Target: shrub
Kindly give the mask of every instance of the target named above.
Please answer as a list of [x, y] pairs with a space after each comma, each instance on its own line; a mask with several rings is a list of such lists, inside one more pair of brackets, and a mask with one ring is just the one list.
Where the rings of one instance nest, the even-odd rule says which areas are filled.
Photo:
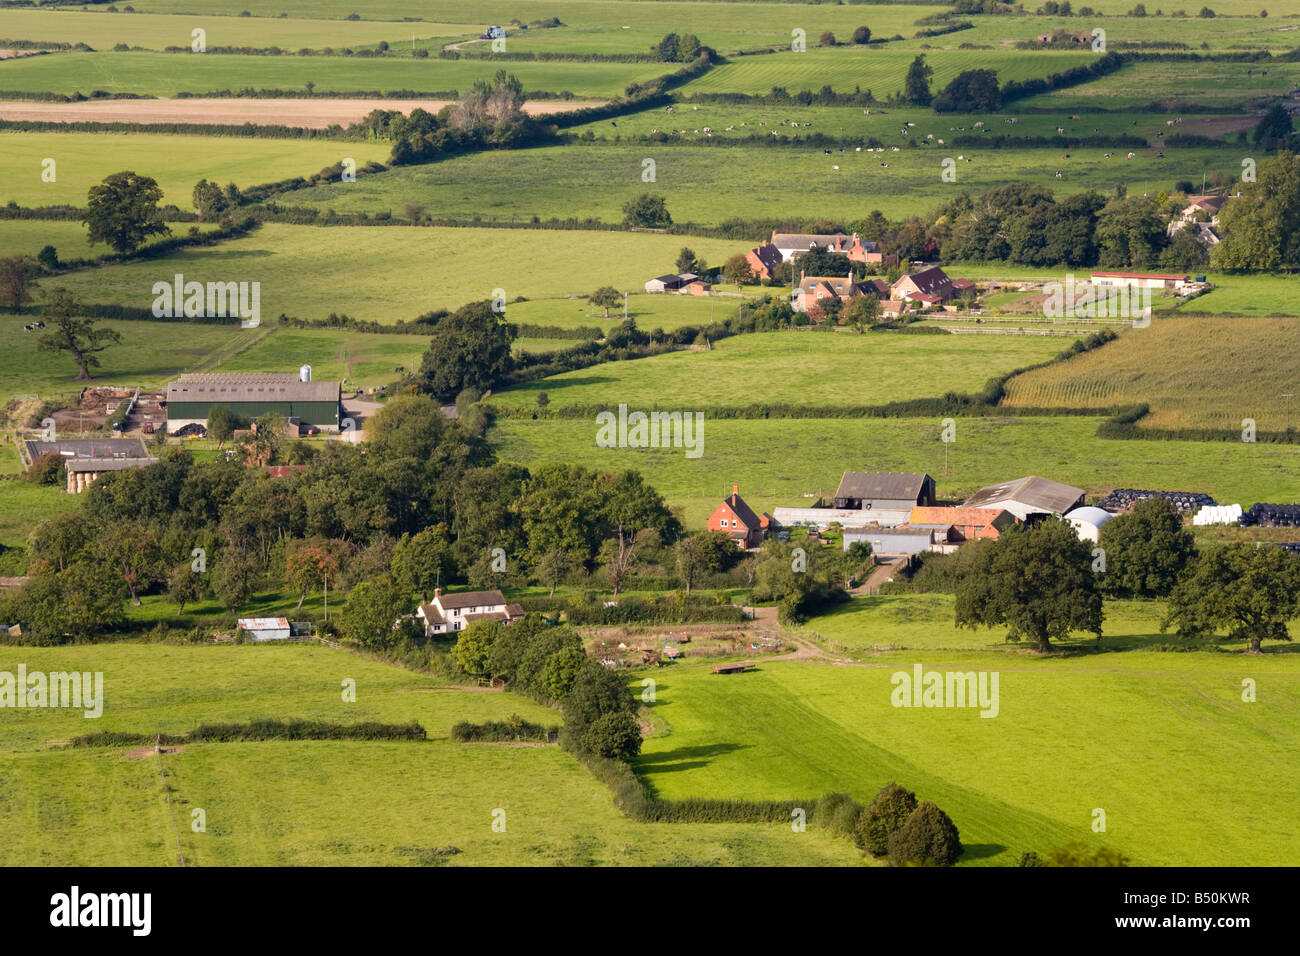
[[869, 43], [871, 36], [871, 30], [866, 26], [860, 26], [854, 30], [852, 37], [852, 42], [859, 45]]
[[59, 455], [50, 453], [38, 456], [27, 471], [27, 480], [33, 483], [44, 485], [56, 485], [62, 482], [63, 458]]
[[950, 818], [931, 801], [922, 801], [912, 812], [900, 828], [890, 836], [888, 843], [890, 860], [893, 865], [922, 864], [952, 866], [964, 851], [957, 829]]
[[642, 743], [642, 736], [638, 722], [630, 711], [615, 711], [604, 714], [589, 725], [582, 735], [582, 748], [588, 753], [608, 759], [627, 760], [639, 754]]
[[858, 821], [855, 843], [878, 858], [889, 852], [889, 838], [899, 830], [917, 807], [915, 794], [892, 782], [881, 789]]

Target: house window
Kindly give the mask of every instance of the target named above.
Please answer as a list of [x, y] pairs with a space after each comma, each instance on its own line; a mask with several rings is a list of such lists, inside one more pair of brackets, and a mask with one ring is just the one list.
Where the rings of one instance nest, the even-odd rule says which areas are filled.
[[729, 523], [727, 519], [721, 519], [719, 523], [721, 527], [729, 527]]

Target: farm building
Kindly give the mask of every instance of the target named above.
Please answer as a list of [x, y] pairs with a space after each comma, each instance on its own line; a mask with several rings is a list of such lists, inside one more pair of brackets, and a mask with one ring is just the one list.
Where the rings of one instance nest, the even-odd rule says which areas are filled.
[[890, 556], [911, 555], [932, 550], [938, 545], [948, 544], [947, 531], [931, 527], [913, 527], [907, 524], [894, 527], [844, 527], [843, 532], [843, 546], [846, 551], [855, 543], [866, 542], [870, 544], [873, 554]]
[[677, 292], [692, 281], [699, 278], [693, 274], [681, 274], [677, 275], [665, 275], [648, 280], [644, 285], [645, 293], [668, 292]]
[[935, 484], [933, 478], [923, 473], [885, 473], [845, 472], [834, 496], [834, 505], [836, 509], [899, 511], [905, 512], [903, 524], [915, 506], [932, 506], [935, 501]]
[[775, 276], [775, 270], [783, 260], [781, 252], [772, 243], [766, 243], [750, 250], [746, 253], [746, 261], [753, 276], [761, 280], [772, 280]]
[[1084, 490], [1036, 476], [1027, 477], [982, 488], [963, 503], [964, 508], [1003, 508], [1022, 521], [1032, 515], [1061, 515], [1075, 507], [1083, 504]]
[[57, 455], [63, 458], [67, 493], [80, 493], [102, 473], [145, 467], [157, 463], [157, 459], [150, 456], [141, 438], [117, 438], [113, 439], [81, 439], [52, 441], [30, 440], [23, 443], [22, 449], [28, 466], [43, 455]]
[[708, 531], [720, 531], [727, 534], [742, 551], [760, 547], [763, 541], [765, 530], [772, 521], [767, 515], [758, 516], [738, 494], [738, 485], [733, 484], [732, 493], [720, 503], [708, 519], [707, 525]]
[[1100, 508], [1087, 506], [1074, 509], [1065, 515], [1065, 520], [1069, 522], [1081, 540], [1093, 542], [1098, 542], [1100, 528], [1114, 516]]
[[415, 616], [423, 625], [426, 637], [456, 632], [479, 620], [512, 622], [525, 616], [522, 607], [517, 604], [507, 604], [500, 590], [464, 592], [445, 594], [439, 588], [435, 588], [433, 600], [418, 607]]
[[277, 618], [258, 618], [238, 619], [238, 628], [254, 642], [262, 642], [274, 640], [287, 640], [291, 635], [291, 627], [286, 617]]
[[237, 417], [251, 421], [268, 412], [288, 418], [292, 418], [323, 431], [336, 432], [340, 431], [341, 387], [338, 381], [311, 381], [310, 367], [304, 366], [297, 375], [289, 373], [210, 373], [182, 375], [167, 386], [167, 432], [173, 434], [188, 425], [197, 424], [206, 428], [211, 408], [215, 405], [224, 405]]
[[911, 527], [941, 529], [947, 532], [949, 540], [957, 542], [987, 538], [996, 539], [1002, 531], [1015, 524], [1016, 519], [1010, 512], [1000, 508], [930, 507], [918, 506], [912, 509], [908, 523]]
[[1167, 290], [1181, 292], [1188, 282], [1187, 275], [1114, 272], [1101, 272], [1095, 271], [1091, 273], [1091, 284], [1102, 286], [1113, 286], [1134, 289]]

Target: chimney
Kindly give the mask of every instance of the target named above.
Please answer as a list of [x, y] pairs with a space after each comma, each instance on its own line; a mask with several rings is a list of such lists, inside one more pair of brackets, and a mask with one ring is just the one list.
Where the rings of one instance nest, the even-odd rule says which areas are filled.
[[738, 484], [733, 483], [733, 487], [732, 496], [734, 497], [738, 495]]
[[435, 587], [434, 594], [434, 600], [437, 601], [441, 595], [441, 591], [439, 587]]
[[800, 277], [802, 283], [806, 278], [806, 271], [801, 268]]

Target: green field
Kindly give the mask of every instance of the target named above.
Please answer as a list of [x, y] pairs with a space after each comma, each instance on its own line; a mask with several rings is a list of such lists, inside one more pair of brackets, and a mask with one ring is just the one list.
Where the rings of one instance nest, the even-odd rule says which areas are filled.
[[418, 368], [421, 356], [428, 346], [428, 337], [412, 335], [390, 335], [328, 330], [303, 330], [280, 327], [251, 347], [220, 363], [218, 370], [224, 372], [244, 372], [294, 369], [303, 364], [311, 364], [314, 378], [321, 380], [347, 380], [346, 393], [352, 385], [363, 387], [390, 382], [397, 377], [396, 366], [403, 365], [409, 370]]
[[[636, 767], [666, 797], [776, 798], [827, 791], [844, 791], [865, 803], [888, 781], [898, 781], [951, 814], [966, 848], [965, 865], [1012, 865], [1026, 850], [1044, 851], [1075, 841], [1116, 847], [1140, 865], [1287, 865], [1298, 850], [1294, 830], [1277, 834], [1270, 820], [1300, 811], [1290, 772], [1300, 732], [1293, 702], [1300, 687], [1300, 657], [1284, 652], [1248, 659], [1239, 655], [1132, 652], [1049, 659], [1005, 652], [911, 651], [870, 656], [859, 667], [770, 662], [743, 676], [719, 678], [705, 665], [681, 664], [659, 676], [653, 713], [668, 733], [648, 739]], [[891, 674], [917, 664], [931, 670], [999, 672], [999, 713], [983, 720], [974, 709], [905, 709], [891, 707]], [[1251, 705], [1241, 702], [1241, 677], [1251, 676], [1270, 692]], [[1097, 807], [1107, 813], [1104, 836], [1091, 830]], [[880, 626], [873, 635], [889, 644], [893, 629]]]
[[[77, 496], [67, 494], [61, 485], [35, 485], [22, 480], [4, 481], [0, 488], [0, 544], [9, 547], [26, 547], [28, 536], [41, 520], [52, 518], [76, 509], [80, 503]], [[11, 450], [6, 453], [5, 473], [13, 471], [17, 451]]]
[[[118, 331], [122, 341], [99, 355], [103, 366], [96, 372], [96, 383], [155, 387], [202, 362], [215, 361], [236, 348], [264, 333], [263, 329], [245, 330], [232, 326], [105, 320], [98, 324]], [[25, 332], [23, 326], [32, 319], [22, 316], [0, 316], [0, 400], [16, 395], [66, 396], [78, 394], [85, 384], [77, 380], [77, 367], [70, 357], [40, 352], [36, 346], [41, 334]]]
[[[1240, 147], [1166, 150], [1162, 159], [1155, 149], [1140, 150], [1130, 162], [1115, 148], [1083, 147], [1065, 159], [1058, 148], [998, 150], [940, 146], [936, 144], [880, 154], [849, 150], [827, 156], [820, 147], [759, 147], [596, 143], [476, 154], [416, 167], [401, 167], [352, 182], [296, 191], [293, 203], [341, 212], [400, 213], [413, 196], [442, 215], [518, 221], [593, 217], [609, 223], [622, 222], [622, 204], [648, 190], [664, 197], [674, 221], [714, 225], [731, 218], [823, 217], [834, 220], [862, 218], [877, 209], [893, 220], [931, 211], [960, 190], [977, 192], [1016, 181], [1048, 186], [1058, 197], [1092, 188], [1111, 195], [1119, 182], [1132, 194], [1171, 191], [1178, 179], [1200, 180], [1203, 173], [1218, 170], [1229, 176], [1240, 172]], [[944, 158], [958, 158], [955, 184], [941, 180]], [[641, 178], [644, 158], [655, 160], [656, 182], [649, 187]], [[761, 184], [754, 178], [761, 167]]]
[[[644, 287], [643, 283], [631, 282], [627, 301], [629, 318], [641, 329], [648, 332], [656, 328], [670, 330], [687, 325], [707, 325], [714, 321], [722, 321], [736, 312], [740, 299], [717, 296], [705, 297], [669, 294], [647, 294], [636, 290]], [[552, 299], [531, 299], [525, 302], [507, 304], [506, 314], [509, 321], [567, 328], [596, 327], [607, 329], [624, 321], [622, 308], [611, 309], [608, 318], [602, 308], [593, 306], [583, 297]], [[689, 243], [696, 252], [695, 240], [683, 237], [682, 242]], [[664, 269], [672, 273], [674, 264], [668, 263]]]
[[[369, 162], [386, 162], [389, 151], [385, 144], [302, 139], [287, 140], [129, 133], [58, 133], [8, 133], [0, 138], [0, 174], [7, 185], [0, 191], [0, 200], [31, 206], [66, 204], [80, 208], [86, 206], [88, 190], [110, 174], [126, 170], [155, 178], [164, 192], [162, 204], [172, 204], [183, 210], [193, 210], [192, 193], [197, 180], [206, 178], [224, 185], [231, 181], [245, 187], [313, 174], [350, 156], [360, 168]], [[42, 163], [45, 158], [55, 159], [56, 182], [42, 181]]]
[[[514, 695], [453, 688], [434, 678], [316, 646], [258, 647], [174, 647], [124, 644], [53, 649], [0, 648], [0, 669], [103, 671], [105, 712], [97, 721], [58, 709], [11, 711], [0, 738], [5, 755], [0, 780], [0, 862], [4, 865], [172, 865], [176, 859], [175, 823], [189, 865], [429, 865], [434, 848], [456, 846], [450, 865], [859, 864], [861, 857], [848, 843], [816, 832], [793, 834], [788, 827], [641, 825], [627, 820], [614, 808], [608, 791], [558, 748], [454, 744], [445, 738], [454, 721], [501, 719], [514, 712], [536, 722], [559, 723], [558, 714]], [[123, 759], [129, 748], [48, 751], [41, 744], [93, 731], [185, 732], [200, 721], [242, 721], [260, 717], [422, 723], [433, 740], [427, 743], [297, 742], [189, 745], [162, 760], [173, 803], [169, 812], [156, 756]], [[207, 831], [195, 834], [188, 825], [194, 808], [205, 810]], [[356, 703], [341, 702], [340, 681], [356, 680]], [[506, 810], [506, 833], [492, 832], [492, 812]]]
[[382, 41], [408, 40], [413, 32], [418, 38], [475, 35], [483, 28], [464, 23], [419, 22], [408, 26], [382, 22], [298, 18], [219, 16], [205, 12], [170, 16], [141, 13], [116, 15], [101, 9], [94, 12], [0, 10], [0, 37], [59, 43], [85, 43], [100, 51], [120, 43], [152, 50], [174, 47], [190, 48], [193, 28], [205, 29], [207, 47], [281, 47], [285, 49], [370, 46]]
[[[879, 100], [902, 89], [908, 67], [919, 51], [853, 47], [829, 49], [812, 48], [813, 38], [806, 53], [789, 52], [733, 59], [687, 85], [685, 93], [765, 93], [775, 87], [783, 87], [792, 93], [801, 89], [817, 90], [827, 84], [838, 92], [871, 91]], [[1043, 77], [1094, 61], [1097, 53], [1003, 50], [991, 52], [927, 51], [926, 62], [935, 70], [930, 85], [939, 91], [961, 72], [972, 67], [972, 59], [978, 59], [979, 67], [996, 70], [999, 82]]]
[[[873, 405], [955, 391], [974, 392], [995, 375], [1050, 359], [1061, 351], [1063, 342], [1049, 337], [1029, 337], [862, 334], [793, 331], [735, 336], [717, 341], [709, 351], [681, 351], [630, 362], [619, 362], [557, 375], [503, 392], [492, 400], [503, 405], [533, 405], [539, 391], [545, 390], [556, 408], [572, 404], [627, 404], [630, 409], [687, 409], [758, 402], [809, 405]], [[936, 385], [936, 369], [942, 369], [941, 385]]]
[[1196, 427], [1240, 430], [1244, 418], [1254, 418], [1259, 430], [1276, 431], [1297, 427], [1295, 395], [1293, 370], [1281, 363], [1261, 362], [1261, 356], [1294, 354], [1300, 346], [1300, 331], [1293, 320], [1274, 318], [1213, 318], [1175, 317], [1154, 320], [1149, 328], [1134, 328], [1109, 344], [1061, 364], [1016, 376], [1008, 383], [1006, 405], [1040, 407], [1100, 407], [1148, 402], [1153, 412], [1142, 424], [1154, 427]]
[[1100, 101], [1112, 110], [1135, 109], [1154, 100], [1167, 99], [1181, 103], [1225, 106], [1264, 96], [1273, 97], [1287, 95], [1300, 78], [1300, 63], [1275, 61], [1264, 64], [1225, 62], [1178, 63], [1148, 61], [1129, 65], [1114, 73], [1083, 85], [1037, 95], [1021, 102], [1022, 108], [1072, 110], [1097, 106]]
[[[164, 96], [250, 88], [304, 89], [307, 82], [314, 82], [317, 94], [363, 91], [413, 91], [422, 93], [469, 89], [477, 79], [490, 79], [500, 64], [483, 60], [398, 57], [360, 58], [343, 56], [277, 57], [253, 55], [220, 55], [94, 52], [28, 57], [0, 62], [0, 90], [89, 94], [95, 90]], [[608, 97], [620, 94], [630, 82], [644, 82], [672, 70], [661, 63], [555, 62], [510, 62], [509, 68], [522, 82], [526, 91], [571, 92], [579, 96]], [[392, 25], [393, 39], [400, 39], [405, 26]]]
[[409, 320], [438, 307], [454, 308], [471, 301], [493, 298], [495, 288], [504, 289], [508, 300], [520, 295], [538, 298], [588, 294], [600, 285], [642, 289], [646, 279], [671, 271], [680, 248], [687, 244], [710, 262], [722, 262], [744, 244], [728, 241], [647, 233], [410, 227], [308, 227], [268, 224], [247, 236], [212, 247], [183, 250], [173, 256], [62, 276], [60, 282], [88, 302], [111, 302], [150, 307], [153, 283], [179, 272], [196, 281], [260, 281], [263, 324], [283, 313], [300, 318], [323, 318], [333, 312], [381, 322]]
[[958, 418], [955, 443], [948, 445], [948, 474], [939, 419], [834, 419], [705, 420], [702, 457], [687, 459], [682, 448], [597, 448], [595, 419], [499, 420], [489, 436], [504, 459], [530, 465], [579, 462], [598, 470], [638, 469], [671, 504], [682, 507], [688, 527], [700, 527], [734, 482], [755, 511], [769, 511], [776, 506], [808, 506], [816, 496], [832, 496], [844, 470], [924, 471], [934, 476], [940, 499], [962, 499], [984, 485], [1033, 474], [1083, 487], [1093, 496], [1117, 487], [1204, 491], [1223, 503], [1300, 502], [1300, 449], [1295, 446], [1219, 442], [1102, 440], [1095, 437], [1098, 418]]

